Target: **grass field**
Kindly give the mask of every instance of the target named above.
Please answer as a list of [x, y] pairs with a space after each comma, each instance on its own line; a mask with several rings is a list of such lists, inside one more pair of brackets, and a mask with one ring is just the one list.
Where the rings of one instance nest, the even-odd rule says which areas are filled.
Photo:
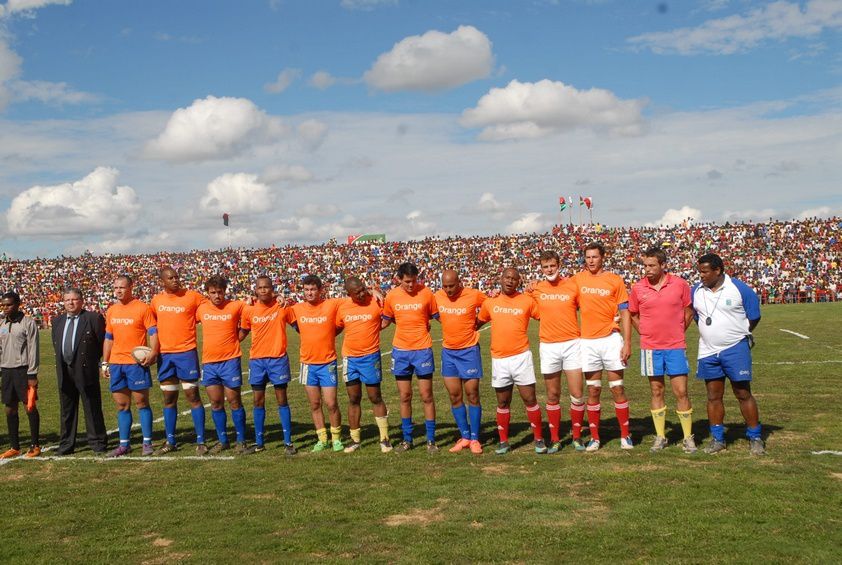
[[[363, 449], [353, 455], [306, 452], [315, 440], [302, 386], [290, 385], [295, 441], [302, 453], [293, 458], [283, 458], [274, 399], [267, 399], [268, 449], [263, 453], [237, 459], [190, 460], [192, 428], [189, 416], [179, 416], [180, 452], [167, 461], [83, 459], [92, 453], [84, 445], [75, 452], [79, 459], [13, 461], [0, 467], [0, 497], [3, 501], [0, 561], [161, 563], [176, 562], [292, 562], [359, 560], [363, 562], [601, 562], [605, 561], [734, 562], [838, 562], [842, 545], [842, 456], [812, 454], [822, 450], [842, 450], [842, 428], [834, 400], [842, 371], [842, 304], [766, 306], [756, 335], [754, 387], [767, 441], [768, 456], [750, 457], [736, 400], [725, 396], [729, 451], [716, 456], [686, 455], [675, 445], [656, 455], [647, 452], [652, 436], [647, 383], [639, 375], [636, 343], [625, 381], [631, 403], [633, 437], [640, 446], [632, 452], [621, 451], [610, 400], [603, 411], [604, 448], [595, 454], [576, 453], [567, 446], [556, 456], [535, 456], [522, 404], [513, 402], [513, 453], [502, 458], [492, 454], [496, 436], [488, 359], [483, 387], [485, 455], [428, 454], [421, 448], [402, 455], [379, 453], [372, 413], [363, 405]], [[40, 385], [43, 445], [56, 445], [58, 426], [58, 406], [50, 336], [43, 331]], [[437, 381], [438, 443], [448, 447], [457, 438], [443, 386]], [[691, 382], [696, 438], [708, 441], [703, 385]], [[387, 376], [383, 394], [391, 410], [392, 436], [399, 436], [395, 385]], [[104, 390], [107, 426], [117, 428], [113, 404]], [[679, 440], [680, 432], [670, 399], [671, 440]], [[697, 331], [690, 328], [688, 356], [695, 360]], [[161, 417], [160, 392], [152, 390], [154, 416]], [[290, 357], [296, 367], [297, 337], [291, 332]], [[420, 404], [415, 407], [417, 434], [423, 434]], [[163, 423], [155, 423], [156, 444], [162, 439]], [[22, 440], [28, 438], [28, 423], [21, 415]], [[251, 420], [250, 395], [243, 396]], [[569, 425], [561, 429], [569, 443]], [[208, 415], [208, 438], [214, 436]], [[487, 353], [488, 332], [482, 334]]]

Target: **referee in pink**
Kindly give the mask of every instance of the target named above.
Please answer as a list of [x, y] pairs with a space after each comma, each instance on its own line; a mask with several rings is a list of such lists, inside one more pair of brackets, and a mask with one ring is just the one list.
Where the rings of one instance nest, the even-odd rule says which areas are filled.
[[693, 453], [697, 450], [692, 432], [692, 409], [687, 390], [689, 366], [686, 354], [685, 332], [693, 318], [689, 284], [681, 278], [666, 272], [666, 253], [658, 247], [652, 247], [643, 252], [644, 277], [633, 285], [629, 298], [629, 309], [632, 325], [640, 335], [641, 375], [649, 378], [651, 393], [651, 413], [656, 433], [650, 452], [662, 451], [668, 444], [665, 431], [667, 410], [664, 399], [665, 375], [669, 377], [672, 390], [677, 402], [676, 412], [683, 431], [683, 449], [685, 453]]

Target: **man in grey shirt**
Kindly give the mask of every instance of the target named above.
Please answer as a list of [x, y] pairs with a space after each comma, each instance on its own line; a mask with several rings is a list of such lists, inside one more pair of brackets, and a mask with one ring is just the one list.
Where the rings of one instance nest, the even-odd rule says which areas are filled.
[[4, 315], [0, 329], [0, 382], [11, 444], [10, 449], [0, 455], [0, 460], [20, 456], [18, 404], [23, 403], [26, 409], [29, 421], [31, 438], [30, 447], [24, 457], [38, 457], [41, 453], [39, 438], [40, 416], [37, 407], [37, 375], [39, 368], [39, 340], [37, 322], [20, 312], [20, 296], [14, 292], [7, 292], [0, 297], [0, 308]]

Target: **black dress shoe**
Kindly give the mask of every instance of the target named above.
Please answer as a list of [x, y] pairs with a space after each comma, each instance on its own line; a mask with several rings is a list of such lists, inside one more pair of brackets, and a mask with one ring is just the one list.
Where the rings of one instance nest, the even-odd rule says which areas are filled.
[[58, 456], [63, 456], [70, 455], [74, 453], [74, 449], [58, 449], [52, 453], [55, 455]]

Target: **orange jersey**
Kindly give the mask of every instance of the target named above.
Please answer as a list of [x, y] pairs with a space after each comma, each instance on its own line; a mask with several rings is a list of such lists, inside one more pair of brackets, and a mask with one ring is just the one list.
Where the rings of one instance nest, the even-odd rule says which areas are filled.
[[342, 302], [337, 310], [336, 321], [336, 327], [345, 328], [341, 354], [345, 357], [356, 357], [370, 354], [379, 351], [382, 309], [374, 298], [369, 296], [367, 305], [360, 305], [349, 299]]
[[388, 292], [384, 302], [383, 311], [383, 316], [395, 322], [396, 328], [393, 339], [393, 346], [398, 349], [411, 350], [420, 350], [430, 348], [432, 344], [429, 328], [429, 321], [438, 315], [436, 301], [431, 291], [426, 287], [421, 286], [414, 295], [410, 295], [400, 287], [396, 287]]
[[236, 358], [241, 356], [240, 342], [238, 337], [241, 317], [244, 306], [244, 302], [236, 301], [227, 301], [220, 307], [215, 306], [209, 300], [201, 304], [197, 310], [196, 318], [202, 325], [203, 334], [202, 353], [202, 363], [218, 362]]
[[286, 354], [287, 345], [286, 326], [290, 317], [289, 310], [274, 298], [268, 306], [259, 301], [252, 305], [244, 308], [240, 325], [242, 329], [251, 331], [251, 342], [250, 359], [267, 358], [279, 358]]
[[517, 293], [512, 296], [501, 294], [493, 298], [487, 299], [482, 305], [477, 317], [482, 322], [491, 322], [491, 353], [493, 358], [505, 358], [525, 352], [530, 348], [527, 332], [530, 319], [539, 319], [538, 305], [529, 295]]
[[463, 288], [456, 298], [452, 299], [442, 290], [438, 290], [434, 295], [438, 307], [439, 319], [442, 329], [443, 347], [449, 349], [462, 349], [476, 345], [480, 339], [476, 329], [476, 319], [477, 311], [488, 297], [485, 293], [472, 288]]
[[153, 312], [149, 305], [137, 299], [134, 299], [127, 304], [118, 302], [110, 306], [105, 314], [106, 326], [106, 338], [113, 341], [109, 362], [116, 364], [132, 364], [136, 363], [130, 352], [134, 347], [147, 345], [147, 332], [156, 326], [156, 322]]
[[578, 288], [571, 277], [554, 283], [544, 280], [537, 283], [530, 295], [538, 304], [540, 316], [539, 338], [541, 343], [558, 343], [578, 338], [580, 334], [579, 330], [577, 313], [578, 301]]
[[297, 324], [300, 335], [300, 362], [310, 364], [324, 364], [336, 359], [335, 339], [336, 335], [336, 313], [342, 299], [327, 299], [314, 306], [307, 302], [297, 303], [291, 307], [291, 321]]
[[196, 311], [199, 305], [205, 301], [203, 295], [191, 290], [184, 290], [179, 294], [161, 293], [152, 298], [151, 305], [157, 321], [160, 349], [161, 353], [177, 353], [191, 350], [197, 348], [196, 331]]
[[616, 274], [604, 271], [597, 275], [593, 275], [587, 271], [582, 271], [573, 277], [577, 287], [579, 306], [581, 314], [581, 338], [591, 339], [609, 336], [612, 332], [619, 331], [618, 318], [618, 305], [628, 302], [628, 295], [623, 279]]

